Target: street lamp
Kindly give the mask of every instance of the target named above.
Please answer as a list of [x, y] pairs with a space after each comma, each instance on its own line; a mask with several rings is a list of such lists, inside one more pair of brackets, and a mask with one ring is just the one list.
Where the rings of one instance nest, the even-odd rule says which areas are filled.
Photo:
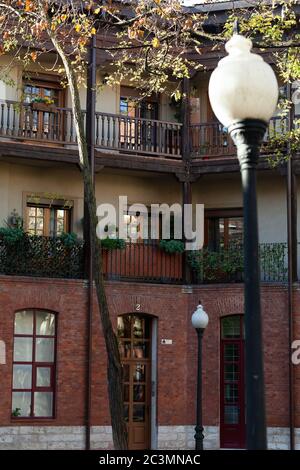
[[222, 124], [227, 128], [237, 148], [237, 152], [241, 173], [243, 193], [244, 217], [244, 254], [245, 296], [245, 352], [247, 449], [266, 449], [266, 434], [264, 388], [262, 333], [260, 302], [260, 282], [257, 210], [256, 181], [256, 170], [260, 146], [266, 132], [268, 123], [274, 112], [278, 101], [278, 84], [272, 68], [258, 55], [251, 53], [252, 41], [238, 34], [234, 34], [225, 47], [229, 55], [221, 60], [211, 76], [209, 86], [209, 95], [212, 108], [215, 114]]
[[193, 327], [196, 329], [198, 340], [198, 357], [197, 380], [196, 414], [195, 439], [195, 450], [203, 450], [203, 441], [204, 437], [203, 433], [202, 414], [202, 339], [204, 331], [208, 324], [209, 319], [207, 314], [204, 310], [200, 302], [196, 310], [193, 314], [191, 319]]

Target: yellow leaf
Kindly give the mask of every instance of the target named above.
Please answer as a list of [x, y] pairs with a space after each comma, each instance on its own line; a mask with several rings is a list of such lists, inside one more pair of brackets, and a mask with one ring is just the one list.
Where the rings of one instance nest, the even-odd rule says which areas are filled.
[[158, 38], [155, 37], [152, 41], [152, 45], [154, 48], [158, 48], [160, 46], [160, 42]]
[[91, 32], [92, 35], [95, 35], [96, 33], [96, 28], [94, 27], [92, 27]]
[[94, 11], [95, 16], [96, 15], [100, 13], [100, 8], [96, 8]]
[[29, 12], [33, 10], [33, 2], [30, 0], [26, 0], [25, 3], [25, 12]]
[[79, 33], [81, 29], [81, 25], [80, 24], [76, 24], [75, 27], [76, 32]]
[[34, 51], [30, 53], [31, 58], [33, 61], [34, 63], [37, 59], [37, 52]]

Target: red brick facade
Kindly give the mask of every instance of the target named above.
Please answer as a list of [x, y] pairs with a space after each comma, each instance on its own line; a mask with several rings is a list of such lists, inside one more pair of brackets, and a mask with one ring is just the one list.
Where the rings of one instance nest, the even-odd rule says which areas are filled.
[[[210, 321], [204, 337], [203, 351], [204, 377], [203, 403], [205, 425], [219, 426], [220, 336], [220, 316], [243, 313], [243, 286], [238, 284], [194, 287], [192, 293], [180, 286], [159, 285], [111, 282], [106, 284], [111, 313], [114, 323], [118, 315], [135, 312], [136, 303], [141, 304], [140, 312], [158, 317], [158, 386], [157, 419], [159, 425], [190, 425], [194, 423], [195, 409], [196, 349], [196, 336], [190, 321], [191, 315], [200, 299], [209, 315]], [[27, 308], [44, 308], [58, 313], [58, 333], [56, 418], [45, 420], [17, 420], [21, 424], [84, 425], [85, 420], [87, 311], [87, 289], [83, 281], [22, 278], [1, 276], [0, 281], [0, 339], [6, 343], [6, 365], [0, 365], [0, 427], [16, 424], [11, 418], [12, 361], [14, 311]], [[268, 426], [288, 426], [288, 350], [287, 291], [283, 285], [264, 285], [262, 289], [262, 305], [264, 324], [265, 372]], [[94, 312], [92, 414], [94, 425], [110, 425], [107, 401], [105, 353], [96, 304]], [[300, 366], [295, 366], [296, 412], [296, 426], [300, 427]], [[295, 339], [300, 339], [300, 291], [297, 285], [295, 289]], [[161, 345], [161, 338], [173, 339], [172, 345]]]

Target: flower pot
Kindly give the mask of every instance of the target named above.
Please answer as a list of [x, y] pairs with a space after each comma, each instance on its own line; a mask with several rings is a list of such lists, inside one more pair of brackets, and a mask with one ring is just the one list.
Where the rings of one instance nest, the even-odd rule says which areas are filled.
[[57, 107], [53, 104], [48, 104], [41, 102], [32, 102], [31, 104], [32, 110], [46, 112], [53, 112], [51, 113], [57, 112]]

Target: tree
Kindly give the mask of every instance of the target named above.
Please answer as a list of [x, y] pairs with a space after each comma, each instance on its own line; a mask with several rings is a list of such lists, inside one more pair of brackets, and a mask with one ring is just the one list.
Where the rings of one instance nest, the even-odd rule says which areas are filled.
[[[107, 78], [107, 84], [119, 83], [128, 78], [132, 84], [141, 88], [143, 94], [162, 92], [168, 88], [176, 100], [181, 97], [181, 81], [201, 68], [201, 60], [190, 60], [190, 53], [194, 51], [201, 56], [202, 49], [208, 46], [221, 47], [232, 32], [233, 23], [238, 15], [240, 19], [242, 32], [252, 37], [259, 48], [272, 48], [270, 52], [284, 82], [300, 79], [299, 54], [299, 33], [290, 38], [296, 23], [293, 0], [284, 0], [265, 5], [262, 1], [254, 9], [251, 1], [248, 9], [229, 12], [227, 23], [219, 34], [209, 33], [205, 25], [210, 13], [210, 4], [215, 2], [207, 2], [207, 11], [203, 13], [193, 13], [184, 7], [179, 0], [141, 0], [132, 2], [107, 0], [0, 0], [0, 53], [11, 57], [9, 64], [3, 68], [0, 78], [8, 81], [11, 66], [18, 61], [26, 69], [32, 62], [42, 66], [45, 54], [53, 58], [52, 70], [60, 74], [65, 84], [70, 90], [73, 115], [78, 142], [79, 161], [85, 190], [85, 199], [90, 223], [92, 254], [94, 266], [94, 278], [108, 360], [108, 390], [114, 443], [115, 449], [127, 449], [126, 427], [123, 417], [122, 370], [117, 339], [112, 326], [105, 291], [102, 271], [101, 242], [96, 236], [96, 200], [93, 186], [83, 119], [79, 96], [79, 86], [85, 82], [87, 48], [92, 37], [99, 32], [101, 41], [97, 48], [104, 52], [112, 65], [112, 71]], [[113, 45], [105, 39], [109, 36], [114, 38]]]

